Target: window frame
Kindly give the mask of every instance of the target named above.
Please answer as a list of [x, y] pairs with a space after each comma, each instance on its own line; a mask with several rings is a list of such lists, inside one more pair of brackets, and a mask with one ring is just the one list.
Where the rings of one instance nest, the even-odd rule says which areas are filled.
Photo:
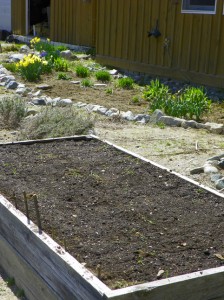
[[[198, 5], [194, 5], [193, 8], [191, 4], [190, 6], [190, 0], [182, 0], [182, 2], [181, 13], [185, 13], [198, 14], [216, 14], [217, 2], [217, 0], [215, 0], [214, 9], [215, 10], [211, 10], [199, 9], [204, 6]], [[188, 6], [190, 8], [183, 8], [184, 6]], [[207, 5], [207, 7], [211, 7], [209, 6]]]

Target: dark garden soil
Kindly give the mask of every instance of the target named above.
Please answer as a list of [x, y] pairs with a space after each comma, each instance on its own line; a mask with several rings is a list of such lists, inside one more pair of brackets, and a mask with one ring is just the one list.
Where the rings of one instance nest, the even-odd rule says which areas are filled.
[[[224, 237], [224, 199], [208, 192], [168, 172], [134, 157], [128, 155], [102, 142], [95, 140], [66, 140], [47, 143], [0, 145], [0, 192], [12, 202], [12, 194], [16, 193], [18, 208], [24, 211], [23, 191], [29, 194], [37, 193], [43, 229], [61, 244], [66, 240], [67, 250], [89, 269], [96, 274], [100, 264], [101, 272], [101, 279], [112, 288], [155, 280], [159, 270], [165, 270], [164, 278], [219, 266], [223, 265], [223, 261], [216, 254], [224, 255], [223, 241]], [[36, 223], [32, 198], [29, 201], [29, 209], [32, 219]]]

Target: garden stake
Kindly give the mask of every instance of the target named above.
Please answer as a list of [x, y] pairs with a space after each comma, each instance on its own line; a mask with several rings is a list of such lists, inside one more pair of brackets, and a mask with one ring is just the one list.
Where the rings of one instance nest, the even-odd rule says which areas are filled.
[[33, 197], [34, 203], [36, 214], [37, 222], [39, 230], [39, 233], [43, 232], [42, 231], [40, 216], [37, 197], [34, 193]]
[[17, 200], [15, 192], [13, 192], [13, 199], [15, 204], [15, 208], [18, 209], [17, 202]]
[[25, 205], [26, 215], [29, 223], [30, 218], [29, 217], [29, 212], [28, 208], [27, 195], [25, 191], [23, 193], [24, 197], [24, 201]]

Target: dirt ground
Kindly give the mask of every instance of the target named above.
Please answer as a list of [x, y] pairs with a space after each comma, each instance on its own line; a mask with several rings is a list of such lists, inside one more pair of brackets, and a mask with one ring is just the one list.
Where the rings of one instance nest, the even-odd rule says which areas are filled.
[[[156, 280], [158, 271], [164, 270], [164, 276], [169, 277], [223, 265], [223, 261], [217, 258], [217, 254], [223, 254], [224, 225], [223, 216], [224, 203], [222, 199], [159, 168], [123, 153], [103, 143], [94, 140], [77, 142], [71, 141], [24, 145], [6, 145], [0, 147], [1, 164], [0, 169], [0, 190], [9, 200], [15, 192], [18, 208], [24, 212], [23, 192], [38, 195], [39, 204], [43, 230], [54, 236], [55, 240], [61, 244], [66, 241], [67, 250], [88, 268], [97, 274], [97, 267], [100, 266], [101, 272], [100, 278], [108, 285], [113, 288]], [[30, 218], [37, 223], [33, 201], [29, 199], [29, 206]]]
[[[189, 175], [190, 169], [202, 165], [206, 159], [212, 156], [222, 154], [224, 150], [223, 136], [208, 133], [204, 130], [200, 130], [164, 127], [163, 129], [157, 126], [139, 125], [117, 120], [111, 120], [99, 118], [96, 122], [95, 131], [99, 137], [110, 141], [156, 162], [170, 169], [190, 177], [197, 181], [206, 185], [213, 186], [208, 175]], [[164, 255], [166, 249], [160, 248], [158, 252], [158, 261], [153, 270], [152, 277], [146, 272], [147, 278], [141, 278], [142, 275], [141, 268], [149, 264], [153, 254], [148, 256], [145, 246], [139, 249], [135, 248], [130, 256], [135, 263], [136, 273], [141, 274], [140, 279], [136, 279], [135, 276], [129, 278], [124, 274], [117, 276], [116, 270], [112, 276], [118, 278], [118, 282], [111, 283], [114, 288], [132, 282], [154, 279], [160, 268], [164, 268], [167, 276], [175, 275], [177, 270], [181, 273], [186, 271], [185, 261], [188, 262], [188, 254], [193, 259], [196, 252], [200, 254], [201, 261], [198, 267], [192, 265], [192, 270], [201, 269], [202, 264], [206, 261], [207, 267], [214, 264], [220, 266], [220, 262], [214, 257], [214, 253], [219, 251], [223, 253], [224, 249], [216, 245], [220, 239], [221, 234], [216, 241], [209, 239], [207, 245], [203, 236], [201, 247], [195, 247], [197, 239], [193, 240], [194, 235], [179, 240], [186, 246], [184, 246], [174, 243], [175, 247], [168, 253], [170, 260], [168, 264], [166, 264], [167, 259]], [[141, 93], [142, 87], [131, 90], [121, 90], [114, 87], [112, 82], [105, 87], [85, 88], [68, 81], [56, 80], [57, 74], [54, 73], [50, 76], [44, 76], [41, 81], [36, 84], [24, 83], [34, 90], [37, 90], [38, 85], [44, 83], [50, 84], [51, 88], [43, 93], [53, 97], [71, 98], [75, 102], [81, 101], [88, 103], [99, 104], [109, 108], [114, 107], [124, 111], [130, 110], [136, 113], [146, 113], [148, 110], [148, 104], [141, 99]], [[223, 123], [224, 115], [224, 109], [222, 104], [213, 103], [211, 112], [206, 116], [204, 116], [202, 121], [214, 121], [219, 123]], [[17, 140], [17, 132], [0, 131], [0, 142], [11, 141]], [[175, 248], [175, 252], [182, 249], [182, 262], [176, 268], [172, 262], [172, 254]], [[160, 228], [149, 223], [147, 226], [156, 228], [154, 243], [158, 245], [158, 238], [164, 235], [164, 228]], [[105, 269], [108, 262], [99, 262], [99, 253], [97, 263], [102, 264], [103, 279], [110, 283], [111, 280], [110, 276]], [[206, 209], [212, 210], [212, 202], [205, 203], [200, 197], [196, 202]], [[83, 254], [79, 257], [84, 257], [83, 262], [87, 262], [87, 267], [95, 269], [96, 265], [88, 261], [87, 255]], [[141, 232], [136, 226], [136, 232], [133, 232], [133, 238], [137, 240], [141, 240]], [[208, 224], [208, 230], [198, 229], [209, 236], [214, 233]], [[220, 204], [216, 200], [214, 215], [217, 215], [217, 221], [220, 217], [217, 208]], [[132, 102], [134, 96], [139, 97], [140, 101], [137, 105]], [[188, 198], [187, 194], [195, 191], [191, 188], [182, 193]], [[74, 73], [70, 72], [72, 80], [80, 80]], [[2, 289], [0, 283], [0, 298], [6, 300], [10, 298], [3, 298]], [[4, 88], [0, 88], [0, 94], [7, 94]], [[164, 214], [167, 214], [166, 205], [163, 205]], [[96, 178], [92, 179], [91, 186], [95, 184]], [[183, 207], [187, 210], [186, 203], [181, 202]], [[176, 213], [181, 215], [180, 220], [184, 219], [180, 211]], [[222, 219], [217, 226], [223, 226]], [[119, 247], [122, 254], [124, 245]], [[194, 228], [200, 228], [197, 224], [194, 224]], [[207, 216], [203, 215], [204, 221], [207, 220]], [[98, 182], [99, 186], [103, 186], [101, 182]], [[173, 233], [172, 227], [169, 234]], [[85, 249], [85, 244], [80, 246]], [[116, 246], [116, 235], [114, 239]], [[19, 77], [20, 82], [24, 81]], [[204, 251], [211, 254], [204, 254]], [[170, 192], [174, 193], [173, 188]], [[126, 236], [123, 229], [122, 233]], [[128, 194], [127, 199], [131, 196]], [[167, 237], [166, 231], [164, 236]], [[211, 250], [207, 251], [210, 246]], [[223, 207], [219, 212], [223, 211]], [[139, 192], [141, 195], [141, 188]], [[155, 216], [157, 219], [157, 212]], [[121, 279], [124, 278], [125, 282]]]

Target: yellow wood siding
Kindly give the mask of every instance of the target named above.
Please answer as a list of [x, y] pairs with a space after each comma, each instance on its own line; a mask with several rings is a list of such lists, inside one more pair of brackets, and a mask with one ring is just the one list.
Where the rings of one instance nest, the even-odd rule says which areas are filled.
[[[224, 51], [224, 29], [223, 0], [217, 0], [217, 11], [215, 15], [203, 14], [185, 14], [181, 13], [181, 0], [98, 0], [97, 11], [97, 36], [96, 47], [97, 59], [101, 62], [130, 70], [149, 73], [183, 79], [184, 80], [224, 87], [224, 59], [222, 58]], [[157, 38], [147, 36], [147, 32], [155, 28], [158, 19], [158, 26], [161, 36]]]
[[26, 1], [24, 0], [12, 0], [12, 30], [14, 34], [19, 34], [24, 35], [26, 32]]
[[96, 0], [51, 0], [51, 13], [50, 36], [52, 40], [67, 43], [79, 45], [90, 46], [95, 46], [95, 29], [96, 15], [95, 17], [96, 9]]

